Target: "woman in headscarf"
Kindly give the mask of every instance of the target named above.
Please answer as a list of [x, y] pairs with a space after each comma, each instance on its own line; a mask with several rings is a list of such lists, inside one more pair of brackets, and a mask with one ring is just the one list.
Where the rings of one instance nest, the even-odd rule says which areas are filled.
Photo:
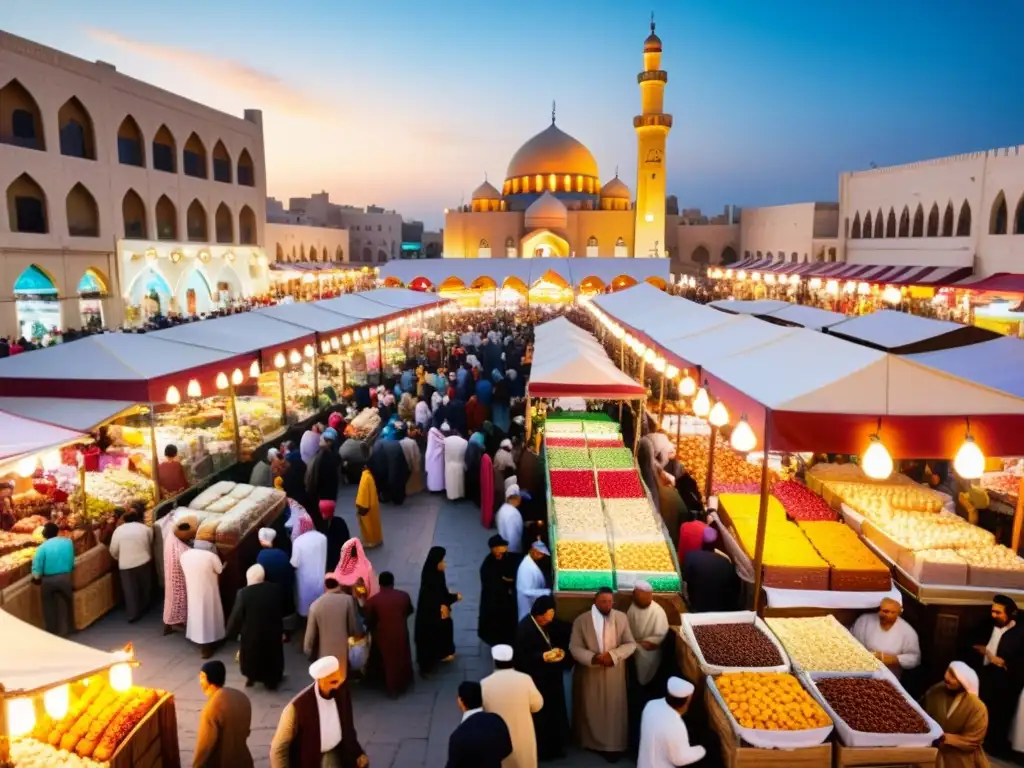
[[318, 529], [326, 532], [328, 524], [334, 514], [338, 491], [340, 460], [334, 446], [338, 439], [338, 435], [335, 429], [329, 428], [322, 433], [318, 451], [309, 467], [307, 475], [307, 493], [316, 501], [322, 524]]
[[513, 446], [511, 440], [506, 438], [501, 441], [497, 450], [494, 455], [493, 463], [495, 472], [503, 473], [502, 479], [515, 473], [515, 463], [513, 455]]
[[345, 542], [341, 549], [342, 555], [340, 561], [333, 570], [334, 577], [342, 586], [350, 589], [353, 596], [362, 602], [376, 594], [379, 588], [372, 563], [365, 554], [362, 544], [358, 538], [352, 538]]
[[412, 395], [408, 392], [404, 392], [401, 397], [399, 402], [398, 411], [399, 418], [408, 423], [413, 423], [415, 419], [416, 404]]
[[504, 431], [497, 427], [490, 421], [485, 421], [481, 427], [485, 440], [485, 450], [489, 456], [495, 456], [501, 442], [505, 437]]
[[275, 583], [265, 581], [265, 569], [259, 564], [250, 567], [246, 572], [247, 586], [238, 592], [226, 629], [226, 637], [231, 638], [240, 635], [239, 665], [241, 673], [246, 679], [246, 688], [257, 682], [261, 682], [270, 690], [276, 690], [283, 676], [284, 658], [282, 638], [284, 633], [279, 588]]
[[448, 662], [455, 658], [455, 650], [451, 606], [462, 598], [460, 594], [449, 592], [445, 576], [445, 548], [435, 545], [429, 551], [421, 572], [421, 580], [415, 618], [415, 641], [418, 663], [422, 677], [433, 670], [440, 661]]
[[480, 475], [481, 459], [485, 452], [485, 441], [484, 436], [481, 432], [477, 432], [470, 437], [465, 454], [465, 496], [479, 506], [481, 502], [480, 489]]
[[509, 382], [509, 395], [513, 398], [521, 398], [525, 397], [526, 381], [524, 377], [520, 375], [518, 371], [514, 369], [510, 369], [507, 373], [507, 377]]
[[529, 615], [520, 621], [517, 629], [514, 656], [517, 669], [531, 677], [544, 700], [543, 709], [533, 715], [537, 747], [537, 755], [540, 760], [556, 759], [563, 756], [568, 727], [563, 679], [564, 671], [571, 662], [565, 648], [558, 646], [558, 638], [552, 636], [551, 631], [554, 627], [554, 600], [545, 594], [534, 601]]
[[318, 510], [313, 504], [306, 490], [305, 477], [307, 468], [298, 449], [290, 446], [290, 450], [285, 454], [285, 464], [283, 478], [283, 489], [286, 495], [301, 505], [309, 514], [318, 530], [324, 525]]
[[466, 421], [466, 426], [471, 433], [479, 431], [482, 425], [487, 418], [487, 410], [476, 395], [472, 395], [465, 407]]
[[404, 503], [407, 483], [409, 478], [409, 469], [400, 441], [393, 439], [387, 440], [378, 440], [374, 446], [368, 465], [372, 473], [382, 500], [391, 502], [398, 505]]
[[427, 489], [432, 492], [445, 491], [445, 480], [444, 435], [438, 427], [432, 427], [429, 431], [427, 437], [427, 445], [425, 455], [425, 467], [427, 478]]
[[406, 496], [421, 492], [424, 488], [422, 454], [417, 440], [407, 434], [403, 428], [399, 440], [409, 471], [406, 487]]
[[946, 671], [943, 681], [932, 686], [922, 700], [923, 709], [942, 727], [943, 735], [939, 743], [939, 753], [938, 768], [988, 768], [989, 763], [986, 757], [983, 745], [988, 729], [988, 711], [978, 696], [978, 674], [964, 662], [952, 661]]
[[383, 543], [383, 538], [380, 517], [378, 492], [373, 474], [368, 466], [363, 471], [358, 488], [355, 502], [361, 537], [366, 547], [376, 547]]
[[414, 421], [417, 426], [425, 432], [431, 427], [431, 409], [426, 396], [420, 396], [414, 410]]

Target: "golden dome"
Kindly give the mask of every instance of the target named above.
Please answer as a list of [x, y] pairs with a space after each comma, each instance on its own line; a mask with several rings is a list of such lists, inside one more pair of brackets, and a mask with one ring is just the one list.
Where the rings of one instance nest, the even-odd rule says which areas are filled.
[[527, 141], [513, 156], [508, 167], [506, 178], [553, 174], [592, 177], [598, 177], [598, 169], [596, 161], [588, 149], [576, 139], [562, 131], [553, 122], [550, 126]]
[[564, 203], [547, 190], [527, 208], [525, 214], [525, 224], [528, 229], [543, 228], [551, 228], [556, 229], [565, 227], [567, 222], [567, 215], [568, 211]]
[[485, 180], [481, 185], [477, 187], [472, 194], [472, 200], [498, 200], [502, 197], [500, 193], [495, 187]]
[[655, 32], [655, 24], [652, 13], [651, 25], [650, 23], [651, 34], [645, 39], [644, 46], [644, 53], [658, 53], [662, 52], [662, 42]]
[[616, 176], [601, 188], [600, 195], [601, 199], [620, 199], [631, 200], [631, 194], [627, 185]]

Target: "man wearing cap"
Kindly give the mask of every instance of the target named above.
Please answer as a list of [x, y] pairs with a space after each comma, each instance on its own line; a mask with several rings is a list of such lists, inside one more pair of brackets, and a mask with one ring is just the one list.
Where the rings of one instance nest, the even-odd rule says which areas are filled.
[[180, 561], [187, 592], [187, 610], [186, 639], [201, 645], [201, 656], [205, 659], [213, 655], [214, 645], [225, 638], [225, 622], [219, 587], [219, 575], [223, 569], [223, 564], [216, 551], [215, 545], [208, 541], [197, 540], [193, 548], [181, 555]]
[[517, 484], [513, 483], [506, 486], [505, 491], [505, 502], [498, 510], [496, 517], [496, 525], [498, 532], [508, 543], [509, 552], [520, 555], [523, 551], [523, 538], [524, 524], [522, 515], [518, 508], [521, 502], [520, 488]]
[[483, 711], [481, 684], [474, 681], [463, 681], [458, 688], [458, 705], [463, 714], [461, 722], [450, 736], [446, 768], [501, 768], [503, 760], [512, 755], [513, 747], [508, 727], [499, 715]]
[[641, 735], [637, 768], [675, 768], [694, 764], [705, 757], [705, 748], [698, 745], [690, 746], [687, 728], [682, 719], [690, 705], [695, 686], [680, 677], [671, 677], [668, 682], [666, 696], [648, 703], [642, 712]]
[[324, 575], [324, 592], [310, 606], [303, 647], [304, 652], [311, 660], [331, 656], [338, 658], [343, 676], [347, 678], [349, 641], [363, 638], [365, 634], [360, 621], [356, 599], [352, 595], [344, 593], [334, 572]]
[[481, 681], [483, 704], [484, 711], [499, 715], [507, 725], [513, 746], [512, 754], [502, 762], [503, 768], [537, 768], [538, 754], [533, 714], [542, 711], [544, 700], [531, 677], [514, 669], [514, 651], [510, 645], [497, 645], [492, 648], [492, 656], [497, 670]]
[[240, 637], [239, 663], [242, 674], [246, 679], [246, 688], [260, 681], [270, 690], [275, 690], [283, 677], [284, 659], [282, 639], [283, 629], [278, 585], [266, 581], [264, 568], [258, 564], [250, 567], [246, 572], [247, 586], [239, 590], [225, 629], [228, 638]]
[[657, 677], [662, 659], [662, 645], [669, 630], [669, 623], [664, 609], [654, 601], [653, 587], [646, 581], [636, 581], [631, 604], [627, 612], [627, 618], [631, 632], [637, 644], [637, 649], [632, 659], [636, 685], [631, 686], [630, 717], [631, 747], [635, 749], [639, 739], [639, 723], [641, 714], [646, 704], [663, 689]]
[[514, 641], [517, 623], [516, 572], [519, 558], [508, 553], [508, 542], [499, 534], [490, 537], [488, 544], [490, 552], [480, 567], [481, 593], [478, 626], [478, 637], [488, 645], [509, 644]]
[[552, 594], [543, 572], [538, 564], [546, 557], [550, 557], [550, 550], [542, 541], [536, 541], [532, 545], [527, 557], [523, 558], [517, 571], [516, 580], [516, 593], [518, 613], [516, 620], [520, 621], [529, 615], [533, 603], [538, 597]]
[[337, 658], [328, 656], [318, 660], [309, 667], [309, 673], [315, 682], [300, 692], [283, 710], [270, 749], [270, 768], [365, 768], [370, 763], [357, 738], [349, 688]]
[[851, 632], [856, 639], [870, 651], [899, 678], [903, 670], [915, 668], [920, 665], [921, 657], [918, 634], [910, 624], [901, 618], [902, 606], [900, 602], [885, 596], [876, 612], [863, 614], [853, 624]]
[[290, 637], [297, 623], [295, 603], [295, 573], [287, 553], [283, 550], [274, 546], [278, 535], [274, 528], [260, 528], [257, 534], [261, 549], [256, 558], [256, 563], [264, 568], [265, 582], [278, 586], [278, 598], [280, 602], [280, 611], [286, 637]]

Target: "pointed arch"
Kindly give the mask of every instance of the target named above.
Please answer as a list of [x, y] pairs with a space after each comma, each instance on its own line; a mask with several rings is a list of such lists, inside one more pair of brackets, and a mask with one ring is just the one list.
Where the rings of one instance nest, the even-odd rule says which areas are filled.
[[362, 261], [367, 262], [372, 262], [372, 252], [369, 246], [362, 248]]
[[897, 234], [897, 222], [895, 213], [893, 208], [891, 207], [886, 220], [886, 225], [885, 238], [896, 238]]
[[957, 220], [956, 233], [956, 237], [969, 237], [971, 233], [972, 217], [971, 209], [968, 201], [965, 199], [961, 206]]
[[901, 238], [907, 238], [910, 234], [910, 218], [909, 207], [905, 205], [900, 216], [898, 231], [897, 236]]
[[129, 239], [148, 239], [148, 232], [146, 208], [141, 198], [133, 189], [129, 188], [122, 199], [122, 216], [124, 228], [124, 238]]
[[1024, 234], [1024, 195], [1023, 193], [1015, 209], [1014, 222], [1012, 233], [1016, 235]]
[[317, 247], [314, 245], [310, 247], [309, 255], [309, 259], [311, 262], [315, 262], [319, 261], [319, 256]]
[[153, 164], [154, 169], [170, 173], [177, 173], [176, 152], [176, 143], [172, 133], [165, 125], [161, 125], [154, 136], [152, 144]]
[[98, 237], [100, 233], [99, 212], [95, 198], [83, 184], [77, 182], [69, 192], [66, 198], [66, 212], [69, 236], [82, 237]]
[[232, 162], [230, 156], [221, 140], [217, 140], [214, 146], [212, 154], [213, 166], [213, 177], [215, 181], [226, 183], [232, 183], [233, 174], [232, 171]]
[[80, 296], [85, 295], [96, 295], [100, 296], [107, 295], [109, 291], [109, 279], [99, 269], [92, 267], [88, 267], [85, 271], [79, 281], [77, 287], [77, 292]]
[[306, 249], [304, 243], [301, 243], [299, 250], [299, 260], [306, 263], [307, 259]]
[[924, 236], [924, 214], [922, 205], [919, 202], [914, 214], [911, 236], [916, 238]]
[[942, 231], [941, 235], [944, 237], [952, 237], [954, 230], [954, 209], [951, 201], [948, 202], [943, 216], [942, 227]]
[[73, 96], [58, 109], [58, 118], [61, 154], [67, 156], [90, 160], [96, 160], [95, 136], [93, 122], [89, 113], [77, 97]]
[[208, 175], [205, 145], [194, 131], [188, 138], [183, 149], [183, 171], [185, 175], [196, 178], [206, 179]]
[[883, 213], [880, 208], [877, 212], [874, 224], [874, 239], [882, 239], [884, 236], [884, 224]]
[[174, 241], [178, 239], [178, 225], [176, 208], [171, 200], [165, 195], [161, 195], [156, 204], [156, 219], [157, 239], [161, 240]]
[[130, 302], [136, 305], [140, 304], [144, 297], [151, 294], [155, 294], [161, 298], [162, 302], [169, 302], [173, 295], [170, 287], [164, 276], [156, 271], [150, 266], [138, 273], [129, 286], [127, 294]]
[[207, 215], [205, 208], [198, 199], [194, 199], [187, 208], [186, 215], [186, 231], [188, 242], [209, 242], [209, 235]]
[[17, 79], [11, 79], [0, 91], [0, 143], [41, 151], [46, 151], [42, 114], [34, 97]]
[[939, 236], [940, 216], [939, 209], [937, 203], [934, 203], [929, 213], [926, 237], [935, 237]]
[[222, 243], [226, 244], [234, 242], [234, 221], [232, 213], [225, 203], [221, 202], [218, 206], [215, 213], [215, 238], [217, 243]]
[[48, 271], [36, 264], [30, 264], [16, 279], [13, 286], [13, 292], [17, 294], [50, 295], [55, 296], [59, 294], [57, 286], [53, 277]]
[[250, 154], [247, 149], [243, 149], [240, 154], [237, 166], [237, 184], [251, 187], [255, 186], [255, 176], [254, 165]]
[[275, 261], [279, 263], [284, 261], [285, 259], [284, 251], [280, 243], [276, 243]]
[[239, 241], [241, 244], [252, 245], [256, 244], [257, 233], [256, 218], [251, 208], [244, 204], [239, 214]]
[[1004, 192], [1000, 190], [993, 204], [990, 219], [989, 234], [1000, 235], [1007, 234], [1008, 228], [1008, 208]]
[[865, 214], [864, 220], [863, 237], [865, 239], [871, 239], [873, 235], [872, 215], [870, 211]]
[[735, 250], [732, 246], [727, 246], [722, 250], [721, 257], [721, 265], [728, 265], [738, 262], [738, 256]]
[[861, 220], [859, 212], [856, 212], [852, 224], [850, 236], [851, 239], [861, 239]]
[[39, 234], [45, 234], [49, 232], [47, 202], [43, 188], [27, 173], [23, 173], [11, 182], [6, 191], [9, 224], [11, 232]]
[[704, 245], [700, 245], [694, 249], [691, 254], [691, 261], [705, 267], [710, 264], [710, 254], [707, 248]]
[[344, 261], [344, 250], [339, 244], [335, 250], [335, 261], [340, 262]]
[[132, 115], [128, 114], [122, 121], [118, 129], [117, 136], [118, 160], [120, 164], [141, 167], [145, 167], [145, 153], [143, 136], [141, 130]]

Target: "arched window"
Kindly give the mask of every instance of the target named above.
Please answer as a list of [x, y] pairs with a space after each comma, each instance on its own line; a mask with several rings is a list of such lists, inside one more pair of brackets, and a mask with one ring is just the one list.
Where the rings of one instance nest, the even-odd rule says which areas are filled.
[[44, 234], [48, 232], [48, 220], [46, 198], [42, 188], [27, 174], [23, 173], [8, 186], [6, 194], [10, 232]]
[[124, 235], [126, 239], [146, 239], [148, 235], [146, 208], [141, 198], [133, 189], [129, 189], [125, 194], [122, 201], [122, 215], [124, 226]]
[[92, 194], [80, 183], [76, 183], [69, 192], [66, 199], [66, 211], [69, 235], [80, 237], [98, 237], [100, 233], [98, 206]]
[[251, 187], [255, 186], [255, 180], [254, 165], [251, 157], [247, 149], [243, 149], [240, 154], [237, 166], [237, 184]]
[[296, 249], [294, 245], [291, 248], [291, 259], [290, 259], [293, 263], [296, 259]]
[[762, 257], [762, 253], [759, 249], [756, 253], [756, 257], [759, 261]]
[[481, 239], [479, 243], [479, 248], [484, 249], [489, 248], [489, 242], [485, 239]]
[[903, 238], [909, 237], [910, 229], [910, 216], [908, 207], [905, 205], [901, 214], [899, 224], [898, 237]]
[[232, 183], [232, 164], [231, 159], [222, 141], [218, 140], [214, 147], [212, 156], [213, 160], [213, 176], [215, 181], [226, 183]]
[[912, 231], [912, 237], [922, 237], [924, 233], [924, 217], [922, 204], [918, 203], [914, 216]]
[[961, 207], [957, 221], [956, 236], [961, 237], [966, 237], [971, 235], [971, 209], [968, 202], [965, 200]]
[[45, 151], [45, 144], [41, 112], [34, 98], [16, 79], [12, 79], [0, 91], [0, 143], [41, 151]]
[[861, 221], [859, 212], [857, 212], [854, 217], [851, 229], [850, 238], [853, 239], [861, 239]]
[[1024, 234], [1024, 196], [1023, 194], [1016, 207], [1015, 212], [1014, 219], [1013, 234], [1018, 235]]
[[616, 243], [615, 242], [616, 247], [625, 247], [626, 243], [625, 244], [624, 238], [621, 237], [617, 238]]
[[118, 160], [120, 164], [129, 165], [139, 167], [145, 167], [144, 143], [141, 131], [135, 120], [131, 115], [127, 115], [120, 125], [117, 134]]
[[774, 256], [773, 252], [767, 252], [766, 257], [768, 260], [774, 262]]
[[61, 151], [62, 155], [91, 160], [96, 160], [95, 141], [92, 119], [86, 109], [76, 97], [72, 97], [62, 105], [58, 112]]
[[307, 256], [305, 247], [304, 243], [301, 243], [299, 251], [299, 259], [302, 263], [307, 261]]
[[234, 243], [234, 232], [233, 217], [230, 210], [226, 204], [222, 202], [218, 206], [215, 213], [215, 235], [217, 243]]
[[885, 236], [888, 238], [895, 238], [897, 235], [897, 225], [895, 213], [891, 207], [886, 222], [886, 229]]
[[206, 150], [204, 144], [194, 131], [187, 140], [183, 150], [183, 171], [185, 175], [203, 179], [207, 178]]
[[367, 263], [372, 262], [372, 252], [370, 247], [364, 247], [362, 251], [362, 260]]
[[874, 224], [874, 239], [882, 239], [884, 236], [883, 212], [880, 208], [877, 212]]
[[798, 263], [799, 259], [798, 253], [796, 252], [792, 252], [790, 258], [790, 263]]
[[335, 248], [335, 262], [342, 262], [344, 259], [344, 250], [340, 245]]
[[589, 247], [598, 247], [598, 241], [595, 236], [591, 236], [588, 238], [587, 245]]
[[252, 245], [256, 244], [257, 232], [256, 221], [255, 216], [252, 210], [248, 205], [244, 205], [239, 215], [239, 242], [242, 244]]
[[927, 237], [937, 237], [939, 234], [939, 222], [940, 216], [937, 204], [934, 202], [929, 214], [927, 228]]
[[947, 205], [943, 218], [942, 229], [942, 237], [949, 237], [953, 236], [954, 228], [954, 211], [952, 203], [950, 201]]
[[174, 137], [165, 125], [161, 125], [154, 137], [152, 144], [153, 164], [154, 169], [170, 173], [176, 173], [176, 151]]
[[284, 261], [285, 258], [283, 249], [280, 243], [277, 243], [276, 246], [275, 261], [279, 263]]
[[734, 264], [738, 259], [736, 251], [730, 246], [726, 246], [721, 253], [721, 265], [727, 265]]
[[710, 263], [710, 255], [708, 249], [702, 245], [693, 250], [691, 257], [691, 261], [698, 264], [707, 267]]
[[194, 199], [186, 211], [187, 239], [191, 242], [205, 242], [209, 241], [207, 215], [205, 209], [198, 199]]
[[1004, 192], [1000, 191], [997, 196], [992, 208], [989, 232], [991, 234], [1000, 235], [1007, 234], [1008, 226], [1008, 210]]
[[871, 239], [873, 235], [872, 219], [872, 215], [869, 211], [865, 216], [864, 220], [863, 235], [864, 239]]
[[164, 240], [173, 241], [178, 239], [178, 226], [176, 208], [169, 198], [165, 195], [161, 195], [156, 204], [156, 214], [157, 240]]
[[319, 255], [316, 246], [311, 246], [309, 253], [309, 260], [312, 262], [317, 262], [319, 259]]

